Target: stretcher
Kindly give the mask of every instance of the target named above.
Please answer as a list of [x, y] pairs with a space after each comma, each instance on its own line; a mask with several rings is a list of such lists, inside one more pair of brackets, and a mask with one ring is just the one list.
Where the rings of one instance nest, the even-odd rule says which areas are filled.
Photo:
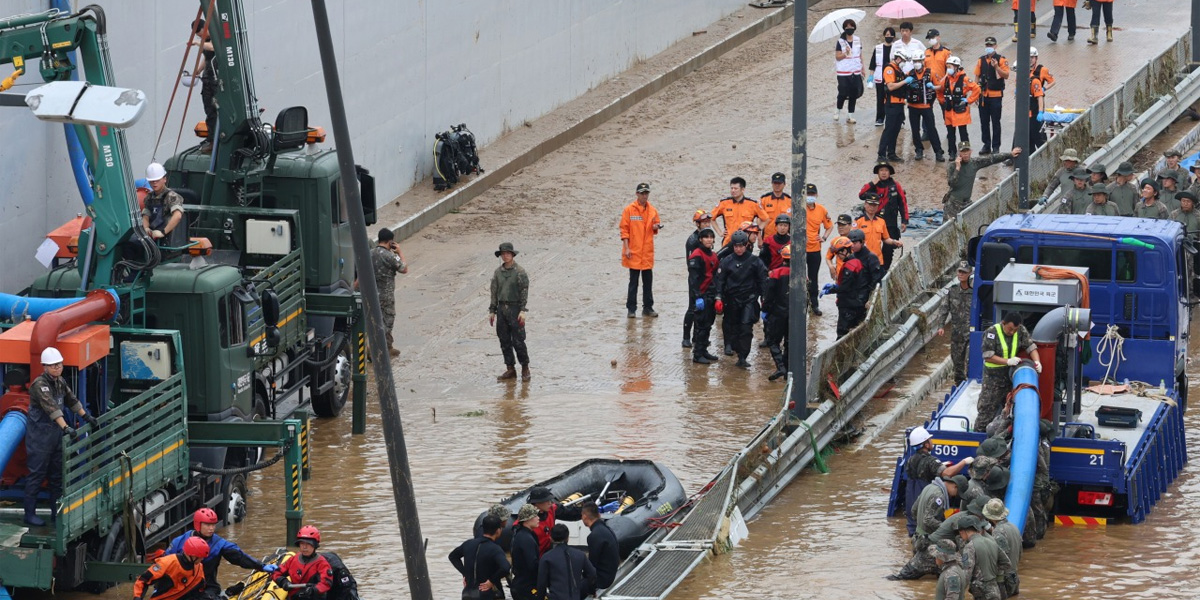
[[1045, 135], [1047, 140], [1051, 139], [1060, 132], [1083, 113], [1087, 109], [1069, 109], [1057, 105], [1052, 109], [1042, 112], [1037, 119], [1042, 123], [1041, 130]]

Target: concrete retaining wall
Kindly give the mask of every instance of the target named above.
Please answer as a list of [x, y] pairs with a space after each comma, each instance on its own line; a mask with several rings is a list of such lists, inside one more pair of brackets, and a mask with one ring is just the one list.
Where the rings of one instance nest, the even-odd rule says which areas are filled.
[[[454, 123], [467, 122], [483, 145], [571, 100], [640, 61], [743, 6], [744, 0], [345, 0], [328, 2], [358, 161], [377, 175], [379, 197], [385, 201], [408, 189], [430, 172], [432, 135]], [[38, 122], [21, 109], [0, 109], [0, 181], [5, 182], [0, 204], [0, 238], [8, 257], [0, 274], [0, 290], [18, 291], [43, 269], [32, 257], [44, 234], [81, 211], [58, 127]], [[198, 1], [99, 0], [108, 16], [110, 46], [118, 85], [145, 90], [152, 103], [146, 115], [128, 134], [135, 172], [150, 161]], [[296, 104], [308, 105], [312, 124], [328, 126], [328, 115], [308, 0], [246, 1], [245, 5], [258, 98], [266, 120], [273, 121], [279, 110]], [[180, 88], [158, 159], [172, 155], [187, 88]], [[203, 117], [198, 88], [186, 113], [181, 148], [196, 143], [190, 128]], [[0, 16], [44, 10], [49, 2], [29, 0], [0, 0]], [[41, 83], [32, 72], [18, 82], [23, 84]]]

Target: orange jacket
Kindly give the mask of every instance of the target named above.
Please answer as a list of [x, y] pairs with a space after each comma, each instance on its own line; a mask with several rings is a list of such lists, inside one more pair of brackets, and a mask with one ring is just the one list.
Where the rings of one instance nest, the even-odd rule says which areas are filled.
[[831, 260], [835, 260], [836, 264], [835, 271], [833, 278], [835, 282], [839, 279], [844, 262], [842, 258], [836, 254], [831, 246], [826, 251], [825, 258], [826, 256], [826, 261]]
[[815, 203], [806, 210], [806, 223], [807, 227], [806, 244], [806, 252], [820, 252], [823, 243], [820, 236], [822, 224], [827, 232], [833, 230], [833, 223], [826, 208], [819, 203]]
[[[1012, 10], [1019, 10], [1019, 0], [1012, 0]], [[1030, 0], [1030, 7], [1031, 13], [1036, 11], [1036, 0]]]
[[1053, 7], [1064, 7], [1073, 9], [1077, 7], [1077, 0], [1053, 0]]
[[892, 240], [887, 230], [885, 221], [878, 213], [874, 218], [869, 219], [865, 216], [861, 217], [856, 220], [856, 227], [864, 231], [865, 237], [864, 244], [870, 252], [876, 255], [879, 259], [881, 265], [885, 264], [882, 248], [883, 242]]
[[135, 580], [133, 592], [134, 599], [140, 599], [149, 591], [149, 598], [156, 600], [175, 600], [202, 592], [204, 588], [204, 573], [202, 561], [193, 559], [185, 559], [192, 564], [190, 568], [185, 568], [180, 561], [182, 554], [172, 554], [156, 559], [144, 573]]
[[768, 218], [763, 225], [763, 230], [762, 239], [767, 239], [776, 233], [775, 220], [779, 214], [786, 214], [791, 215], [792, 201], [792, 197], [787, 192], [783, 193], [783, 198], [775, 198], [772, 192], [761, 196], [759, 202]]
[[943, 88], [938, 91], [938, 98], [943, 104], [955, 96], [955, 91], [961, 81], [962, 95], [967, 101], [967, 106], [959, 113], [954, 106], [948, 107], [944, 115], [945, 124], [949, 127], [967, 126], [972, 122], [970, 106], [977, 101], [981, 92], [979, 86], [968, 78], [964, 72], [960, 71], [953, 76], [947, 76], [944, 81]]
[[712, 211], [713, 220], [722, 219], [725, 232], [721, 247], [728, 245], [733, 233], [738, 230], [743, 222], [753, 222], [756, 217], [763, 225], [768, 221], [768, 217], [762, 206], [753, 200], [743, 197], [742, 202], [736, 202], [730, 197], [725, 197]]
[[936, 50], [928, 47], [925, 51], [925, 63], [926, 69], [930, 70], [933, 74], [935, 84], [939, 83], [946, 77], [946, 60], [952, 55], [952, 51], [947, 47], [943, 45]]
[[652, 269], [654, 264], [654, 240], [660, 220], [657, 211], [648, 201], [644, 208], [636, 200], [625, 207], [622, 213], [620, 221], [620, 240], [627, 240], [632, 256], [626, 257], [622, 249], [622, 266], [633, 270], [645, 270]]
[[[998, 79], [1005, 79], [1008, 75], [1010, 71], [1009, 64], [1006, 57], [1000, 56], [995, 69]], [[1003, 97], [1003, 90], [993, 90], [983, 89], [981, 85], [981, 90], [983, 97]], [[982, 63], [985, 59], [982, 57], [977, 60], [974, 72], [977, 84], [980, 80]]]

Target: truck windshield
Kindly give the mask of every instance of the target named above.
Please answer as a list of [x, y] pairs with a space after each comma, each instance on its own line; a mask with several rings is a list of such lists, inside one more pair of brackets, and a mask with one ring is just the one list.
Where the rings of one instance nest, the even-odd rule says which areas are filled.
[[[1115, 250], [1115, 265], [1112, 249], [1103, 249], [1043, 246], [1038, 249], [1037, 264], [1085, 267], [1089, 269], [1091, 281], [1104, 282], [1114, 281], [1114, 267], [1116, 276], [1115, 281], [1129, 283], [1137, 280], [1137, 254], [1131, 250]], [[1017, 262], [1024, 264], [1035, 264], [1034, 246], [1022, 246], [1017, 253]]]

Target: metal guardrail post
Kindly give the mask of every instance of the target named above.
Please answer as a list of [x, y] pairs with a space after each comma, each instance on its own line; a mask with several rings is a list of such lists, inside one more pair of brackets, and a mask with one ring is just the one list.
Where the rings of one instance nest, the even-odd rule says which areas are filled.
[[[352, 362], [354, 366], [354, 373], [352, 377], [352, 434], [360, 435], [365, 433], [366, 408], [366, 363], [367, 357], [366, 346], [365, 319], [359, 319], [352, 325], [351, 334]], [[360, 309], [358, 313], [362, 314], [361, 305], [361, 298], [358, 302]]]
[[293, 417], [300, 421], [299, 442], [301, 450], [301, 476], [304, 481], [311, 480], [311, 465], [310, 461], [311, 453], [311, 416], [308, 411], [301, 409], [294, 412]]
[[286, 476], [285, 497], [287, 509], [285, 510], [286, 524], [286, 538], [283, 545], [291, 545], [302, 523], [304, 514], [302, 500], [302, 456], [300, 439], [302, 427], [301, 421], [294, 419], [289, 419], [284, 422], [292, 440], [285, 453], [285, 470]]

